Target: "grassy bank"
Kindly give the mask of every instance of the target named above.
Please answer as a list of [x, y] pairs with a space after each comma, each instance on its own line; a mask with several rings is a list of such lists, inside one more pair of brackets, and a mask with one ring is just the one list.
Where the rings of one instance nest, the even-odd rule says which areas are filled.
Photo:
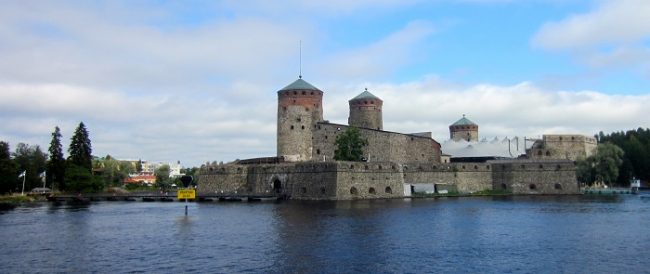
[[22, 204], [35, 202], [36, 200], [35, 198], [30, 196], [12, 195], [2, 195], [4, 196], [0, 196], [0, 210], [5, 210], [12, 209]]

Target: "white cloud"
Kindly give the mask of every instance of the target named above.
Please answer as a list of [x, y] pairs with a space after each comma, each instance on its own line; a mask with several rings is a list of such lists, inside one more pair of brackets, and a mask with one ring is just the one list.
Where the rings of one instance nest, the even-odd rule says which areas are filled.
[[531, 43], [536, 47], [551, 50], [567, 51], [571, 53], [580, 61], [595, 67], [631, 67], [640, 66], [642, 70], [650, 70], [650, 49], [647, 42], [650, 37], [650, 21], [647, 17], [650, 13], [650, 2], [645, 0], [607, 0], [595, 2], [598, 3], [594, 9], [585, 13], [571, 15], [564, 19], [559, 21], [545, 23], [532, 38]]
[[611, 0], [602, 2], [592, 11], [587, 13], [572, 15], [560, 21], [547, 23], [543, 25], [533, 39], [533, 43], [538, 46], [549, 49], [577, 49], [602, 45], [613, 45], [635, 43], [650, 36], [650, 21], [647, 16], [650, 12], [650, 2], [643, 0]]

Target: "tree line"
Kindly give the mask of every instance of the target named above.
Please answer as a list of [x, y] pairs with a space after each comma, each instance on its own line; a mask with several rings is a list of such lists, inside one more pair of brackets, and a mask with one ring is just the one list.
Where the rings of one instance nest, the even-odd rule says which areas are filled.
[[[68, 157], [64, 158], [60, 129], [57, 125], [51, 135], [51, 139], [47, 153], [43, 152], [39, 145], [32, 146], [22, 143], [16, 144], [15, 152], [11, 152], [8, 142], [0, 141], [0, 193], [21, 192], [24, 179], [25, 191], [44, 186], [64, 192], [96, 192], [101, 191], [106, 187], [121, 187], [129, 174], [142, 172], [142, 161], [138, 160], [135, 164], [131, 161], [120, 161], [109, 155], [100, 158], [92, 156], [92, 146], [88, 131], [82, 121], [75, 130], [68, 148]], [[170, 165], [162, 165], [155, 170], [156, 178], [156, 185], [163, 190], [170, 188], [173, 184], [181, 185], [179, 178], [170, 178]], [[195, 175], [198, 171], [197, 167], [181, 169], [182, 174]]]
[[634, 178], [646, 181], [650, 181], [650, 129], [639, 128], [634, 130], [615, 132], [608, 134], [604, 134], [601, 130], [595, 137], [599, 143], [609, 143], [618, 146], [623, 151], [622, 160], [616, 180], [619, 184], [624, 185], [629, 184], [630, 180]]
[[23, 183], [26, 191], [36, 187], [47, 186], [63, 191], [78, 192], [91, 192], [103, 189], [103, 183], [92, 176], [92, 147], [88, 132], [83, 122], [79, 123], [73, 134], [68, 151], [70, 157], [64, 158], [61, 140], [61, 134], [59, 126], [55, 127], [47, 154], [38, 145], [32, 146], [22, 143], [18, 144], [14, 153], [10, 153], [10, 148], [8, 142], [0, 141], [0, 193], [15, 192], [22, 191]]

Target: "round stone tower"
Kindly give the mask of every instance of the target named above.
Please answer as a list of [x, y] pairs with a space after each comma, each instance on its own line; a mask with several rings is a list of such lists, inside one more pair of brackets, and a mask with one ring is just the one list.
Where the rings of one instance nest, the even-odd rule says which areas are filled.
[[449, 126], [450, 133], [450, 137], [453, 141], [457, 141], [464, 140], [470, 142], [478, 142], [478, 125], [466, 118], [464, 114], [461, 119]]
[[316, 123], [323, 121], [322, 108], [322, 100], [323, 92], [299, 77], [299, 79], [278, 91], [277, 141], [277, 156], [284, 156], [286, 161], [305, 161], [311, 159], [312, 151], [312, 141], [313, 129]]
[[350, 108], [348, 123], [350, 126], [380, 130], [383, 130], [382, 108], [383, 104], [382, 100], [366, 90], [349, 101], [349, 110]]

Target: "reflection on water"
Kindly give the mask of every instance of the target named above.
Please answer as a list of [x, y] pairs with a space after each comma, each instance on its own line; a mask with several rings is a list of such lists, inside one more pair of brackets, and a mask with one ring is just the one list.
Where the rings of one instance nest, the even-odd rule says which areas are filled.
[[376, 200], [370, 201], [316, 202], [303, 201], [248, 203], [202, 203], [189, 205], [189, 216], [184, 216], [184, 203], [99, 202], [86, 206], [52, 205], [15, 209], [0, 216], [0, 232], [4, 239], [0, 259], [5, 273], [28, 272], [32, 273], [47, 272], [87, 273], [92, 272], [168, 272], [223, 273], [246, 272], [258, 273], [425, 272], [458, 272], [503, 273], [507, 272], [582, 273], [641, 272], [646, 271], [638, 255], [646, 253], [650, 237], [645, 231], [650, 225], [650, 202], [633, 195], [621, 196], [540, 196]]

